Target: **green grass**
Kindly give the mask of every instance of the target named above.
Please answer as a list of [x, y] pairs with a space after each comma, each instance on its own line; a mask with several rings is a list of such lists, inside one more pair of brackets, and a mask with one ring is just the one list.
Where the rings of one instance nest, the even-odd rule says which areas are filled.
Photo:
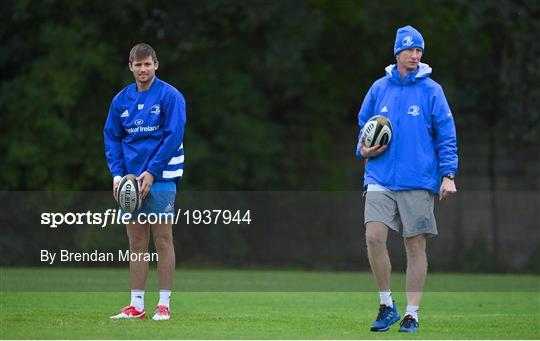
[[[350, 280], [373, 281], [368, 273], [349, 273], [285, 271], [241, 271], [185, 270], [176, 272], [176, 281], [182, 283], [179, 277], [190, 278], [172, 297], [173, 320], [159, 322], [148, 320], [112, 321], [108, 318], [128, 302], [128, 291], [79, 292], [61, 291], [73, 281], [81, 281], [81, 276], [98, 288], [105, 288], [104, 282], [115, 281], [114, 272], [126, 276], [125, 270], [87, 269], [83, 272], [79, 269], [51, 269], [61, 274], [56, 291], [18, 291], [14, 283], [19, 283], [23, 289], [31, 286], [27, 282], [33, 280], [36, 288], [45, 288], [39, 284], [39, 272], [34, 269], [1, 269], [0, 330], [2, 339], [237, 339], [534, 339], [540, 338], [540, 298], [538, 292], [538, 276], [500, 276], [497, 280], [516, 284], [520, 278], [531, 282], [530, 291], [440, 292], [430, 291], [425, 293], [420, 312], [420, 332], [414, 335], [398, 333], [395, 325], [387, 333], [370, 333], [369, 326], [377, 312], [378, 297], [376, 292], [340, 292], [336, 289], [347, 287], [341, 283], [345, 276], [351, 276]], [[311, 279], [316, 276], [329, 286], [335, 280], [334, 290], [323, 292], [263, 291], [263, 287], [271, 289], [279, 283], [272, 283], [271, 277], [292, 281], [282, 286], [289, 289]], [[208, 288], [211, 278], [227, 282], [215, 288], [243, 289], [252, 288], [251, 292], [229, 291], [197, 291], [198, 283], [202, 289]], [[151, 310], [157, 301], [157, 293], [149, 291], [146, 296], [147, 309]], [[401, 314], [405, 307], [405, 294], [401, 292], [394, 293]], [[430, 281], [451, 281], [451, 275], [430, 274]], [[456, 283], [465, 280], [469, 275], [456, 275]], [[478, 281], [483, 275], [471, 275]], [[151, 279], [157, 275], [153, 271]]]
[[[366, 272], [344, 272], [284, 270], [213, 270], [178, 269], [175, 273], [175, 291], [191, 292], [195, 291], [202, 292], [215, 291], [224, 292], [255, 292], [259, 291], [270, 292], [372, 292], [377, 290], [371, 274]], [[27, 268], [0, 268], [0, 286], [3, 291], [86, 291], [91, 292], [100, 291], [119, 292], [129, 288], [130, 282], [129, 269], [125, 268], [81, 268], [49, 267]], [[438, 292], [454, 292], [458, 291], [473, 292], [538, 292], [540, 288], [540, 276], [526, 275], [486, 274], [430, 273], [427, 279], [425, 291]], [[392, 273], [392, 287], [394, 291], [405, 291], [405, 278], [402, 273]], [[156, 273], [149, 276], [147, 288], [152, 291], [158, 288]]]

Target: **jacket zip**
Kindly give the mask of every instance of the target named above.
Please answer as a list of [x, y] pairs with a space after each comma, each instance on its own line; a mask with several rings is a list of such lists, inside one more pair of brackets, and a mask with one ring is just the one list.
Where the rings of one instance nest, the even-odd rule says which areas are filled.
[[[403, 103], [402, 99], [403, 93], [403, 87], [404, 89], [403, 81], [404, 80], [400, 79], [400, 92], [398, 98], [399, 105], [396, 117], [396, 128], [400, 128], [399, 127], [400, 125], [401, 113], [403, 112], [402, 107]], [[393, 181], [392, 186], [396, 186], [396, 166], [399, 156], [398, 152], [394, 158], [395, 162], [393, 162]], [[396, 137], [399, 137], [399, 133], [398, 136]]]

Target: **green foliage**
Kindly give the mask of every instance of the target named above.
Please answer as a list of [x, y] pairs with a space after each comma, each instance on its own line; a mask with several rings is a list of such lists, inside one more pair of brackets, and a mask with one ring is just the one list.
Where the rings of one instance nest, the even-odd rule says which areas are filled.
[[492, 251], [491, 253], [487, 246], [484, 242], [479, 241], [475, 241], [470, 248], [460, 251], [458, 257], [460, 267], [459, 268], [465, 271], [474, 272], [491, 272], [496, 269], [495, 256]]
[[531, 273], [540, 274], [540, 245], [536, 247], [536, 248], [527, 260], [524, 266], [524, 270]]
[[[383, 75], [382, 68], [393, 61], [391, 51], [396, 28], [407, 23], [419, 26], [427, 41], [425, 60], [434, 67], [434, 78], [443, 84], [454, 109], [459, 130], [475, 129], [474, 125], [487, 124], [501, 133], [510, 121], [518, 120], [532, 127], [522, 135], [512, 128], [505, 137], [517, 142], [538, 143], [539, 93], [537, 86], [540, 76], [535, 57], [540, 51], [535, 41], [540, 29], [537, 17], [539, 5], [532, 1], [516, 4], [509, 2], [390, 2], [372, 3], [320, 0], [287, 2], [213, 0], [204, 2], [161, 3], [121, 1], [107, 4], [60, 1], [40, 2], [12, 1], [5, 5], [10, 17], [0, 25], [4, 48], [0, 52], [3, 77], [0, 87], [0, 107], [4, 113], [3, 127], [10, 127], [0, 138], [2, 169], [0, 180], [4, 189], [108, 189], [110, 180], [103, 154], [102, 129], [111, 97], [132, 80], [126, 67], [127, 53], [134, 43], [145, 40], [155, 46], [161, 62], [160, 77], [178, 87], [186, 95], [188, 106], [186, 181], [187, 188], [232, 189], [349, 189], [350, 178], [340, 168], [344, 158], [352, 157], [356, 132], [355, 116], [366, 90], [375, 79]], [[351, 149], [350, 156], [333, 151]]]

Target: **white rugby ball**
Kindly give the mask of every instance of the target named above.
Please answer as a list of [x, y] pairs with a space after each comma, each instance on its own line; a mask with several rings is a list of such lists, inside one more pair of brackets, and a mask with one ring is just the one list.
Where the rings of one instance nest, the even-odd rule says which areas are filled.
[[142, 201], [139, 195], [139, 184], [134, 174], [128, 174], [123, 177], [120, 181], [119, 186], [117, 190], [117, 200], [120, 206], [125, 212], [132, 213], [139, 209], [141, 205]]
[[369, 148], [378, 145], [385, 145], [389, 144], [392, 138], [392, 126], [390, 120], [386, 116], [380, 115], [376, 115], [371, 118], [367, 121], [363, 130], [362, 139], [364, 146]]

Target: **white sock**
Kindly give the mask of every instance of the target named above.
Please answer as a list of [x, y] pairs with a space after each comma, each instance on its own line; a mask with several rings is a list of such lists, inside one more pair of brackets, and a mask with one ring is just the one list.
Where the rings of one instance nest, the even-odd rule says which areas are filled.
[[419, 308], [420, 307], [416, 306], [407, 305], [406, 311], [405, 315], [411, 315], [418, 323], [418, 314]]
[[389, 307], [393, 308], [393, 303], [391, 291], [381, 291], [380, 293], [379, 291], [380, 300], [380, 304], [383, 304]]
[[168, 308], [169, 308], [170, 302], [171, 290], [160, 290], [159, 295], [160, 299], [159, 297], [158, 307], [160, 305], [166, 306]]
[[140, 312], [144, 310], [144, 290], [131, 290], [131, 300], [130, 305], [135, 307], [136, 310]]

